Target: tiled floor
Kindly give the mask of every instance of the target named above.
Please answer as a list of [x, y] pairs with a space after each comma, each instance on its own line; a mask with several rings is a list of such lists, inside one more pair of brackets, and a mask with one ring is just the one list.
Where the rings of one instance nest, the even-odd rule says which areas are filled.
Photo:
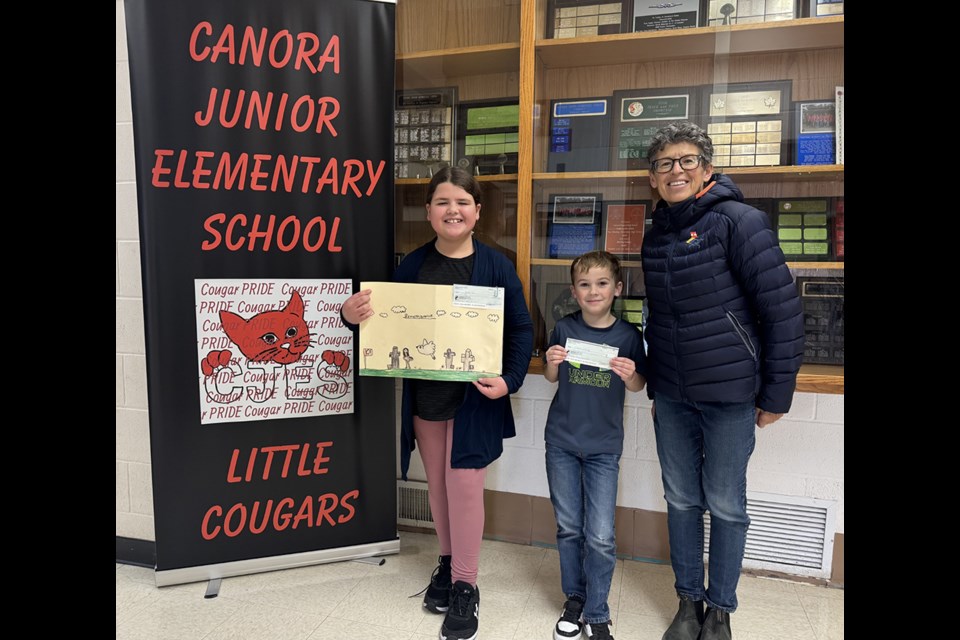
[[[382, 566], [349, 561], [223, 579], [217, 598], [204, 599], [207, 582], [156, 588], [152, 570], [121, 564], [116, 565], [116, 636], [117, 640], [436, 640], [443, 617], [423, 610], [420, 597], [408, 597], [425, 587], [439, 554], [435, 536], [401, 531], [401, 553], [388, 556]], [[481, 590], [480, 640], [549, 640], [564, 599], [559, 586], [559, 566], [557, 550], [485, 540], [482, 548], [478, 583]], [[730, 619], [735, 640], [843, 640], [844, 591], [788, 581], [743, 576], [738, 593], [740, 608]], [[609, 601], [613, 619], [612, 632], [617, 640], [660, 640], [676, 609], [672, 572], [668, 566], [620, 559], [614, 574]]]

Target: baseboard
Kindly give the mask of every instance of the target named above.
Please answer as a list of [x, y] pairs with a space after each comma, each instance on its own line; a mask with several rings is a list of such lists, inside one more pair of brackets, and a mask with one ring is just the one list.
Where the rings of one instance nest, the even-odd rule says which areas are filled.
[[830, 582], [831, 586], [843, 587], [845, 582], [844, 559], [844, 533], [837, 533], [834, 539], [834, 550], [831, 581]]

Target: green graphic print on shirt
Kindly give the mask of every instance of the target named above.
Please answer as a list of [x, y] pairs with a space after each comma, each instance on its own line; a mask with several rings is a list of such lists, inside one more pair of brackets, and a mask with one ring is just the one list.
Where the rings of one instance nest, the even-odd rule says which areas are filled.
[[610, 383], [613, 374], [609, 371], [594, 371], [582, 370], [572, 366], [568, 368], [568, 380], [570, 384], [598, 387], [601, 388], [610, 388]]

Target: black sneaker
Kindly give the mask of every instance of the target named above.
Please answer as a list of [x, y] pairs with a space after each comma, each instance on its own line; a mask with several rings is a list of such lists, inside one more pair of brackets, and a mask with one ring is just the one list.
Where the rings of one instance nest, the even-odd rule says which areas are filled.
[[439, 640], [476, 640], [478, 633], [479, 597], [479, 587], [473, 587], [469, 583], [457, 580], [452, 586], [450, 592], [450, 605], [440, 630]]
[[609, 629], [610, 622], [605, 622], [594, 624], [586, 623], [584, 628], [587, 635], [590, 640], [614, 640]]
[[451, 556], [439, 556], [438, 560], [439, 564], [434, 570], [424, 596], [423, 603], [423, 607], [433, 613], [446, 613], [449, 607], [449, 603], [451, 584]]
[[556, 624], [554, 631], [554, 640], [571, 640], [580, 636], [582, 631], [583, 626], [580, 620], [584, 604], [582, 600], [575, 598], [571, 598], [566, 601], [560, 618]]

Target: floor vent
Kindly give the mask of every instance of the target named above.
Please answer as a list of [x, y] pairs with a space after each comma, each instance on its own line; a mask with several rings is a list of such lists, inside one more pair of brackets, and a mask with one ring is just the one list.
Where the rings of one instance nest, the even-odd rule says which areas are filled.
[[432, 513], [429, 505], [427, 484], [423, 482], [398, 480], [398, 515], [397, 520], [398, 524], [424, 528], [435, 529]]
[[[745, 569], [770, 570], [811, 577], [829, 578], [831, 574], [836, 511], [836, 502], [810, 498], [748, 492], [747, 509], [751, 522], [747, 537], [743, 565]], [[709, 549], [710, 519], [708, 513], [705, 522], [705, 549]]]

